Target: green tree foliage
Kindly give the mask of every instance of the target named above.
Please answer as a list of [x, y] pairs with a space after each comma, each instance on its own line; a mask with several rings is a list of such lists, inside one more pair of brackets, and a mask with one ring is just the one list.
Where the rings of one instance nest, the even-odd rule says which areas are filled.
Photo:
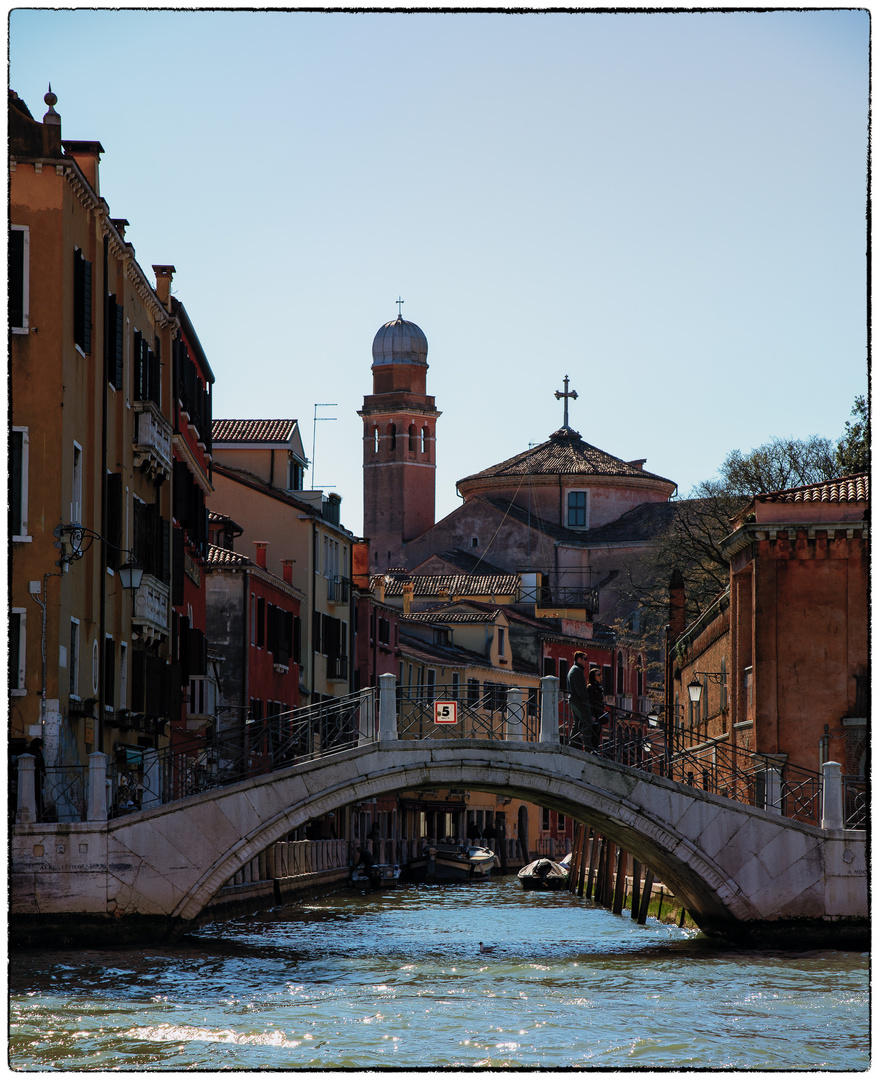
[[867, 401], [865, 395], [857, 395], [850, 414], [856, 419], [846, 421], [845, 430], [836, 447], [836, 456], [839, 476], [868, 471], [870, 462], [869, 415]]

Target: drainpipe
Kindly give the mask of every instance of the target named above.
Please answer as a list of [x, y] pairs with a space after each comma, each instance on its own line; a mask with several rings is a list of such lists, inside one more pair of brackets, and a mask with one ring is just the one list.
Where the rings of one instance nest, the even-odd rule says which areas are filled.
[[[47, 620], [48, 580], [52, 577], [61, 577], [61, 572], [44, 574], [43, 578], [42, 595], [37, 591], [31, 591], [32, 599], [40, 606], [42, 614], [41, 639], [41, 677], [40, 716], [41, 736], [45, 753], [47, 765], [58, 765], [58, 741], [54, 738], [47, 740], [46, 704], [47, 696]], [[32, 583], [38, 589], [38, 583]]]

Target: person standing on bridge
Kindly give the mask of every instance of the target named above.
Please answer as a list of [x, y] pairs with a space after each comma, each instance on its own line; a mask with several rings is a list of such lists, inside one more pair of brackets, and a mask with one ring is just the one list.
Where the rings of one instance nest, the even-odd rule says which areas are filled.
[[608, 715], [605, 708], [605, 701], [601, 678], [601, 673], [598, 667], [592, 667], [588, 674], [587, 689], [592, 715], [593, 726], [592, 731], [592, 744], [597, 750], [600, 746], [602, 737], [602, 726], [608, 722]]
[[567, 687], [573, 723], [570, 739], [571, 744], [576, 745], [585, 750], [592, 750], [592, 732], [593, 720], [586, 678], [586, 670], [588, 666], [588, 660], [585, 652], [577, 651], [574, 655], [574, 662], [567, 674]]

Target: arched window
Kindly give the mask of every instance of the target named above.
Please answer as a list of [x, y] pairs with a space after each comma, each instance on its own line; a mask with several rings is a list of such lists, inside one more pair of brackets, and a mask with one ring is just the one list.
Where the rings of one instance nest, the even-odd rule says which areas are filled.
[[396, 450], [396, 433], [397, 429], [395, 424], [390, 424], [388, 429], [389, 445], [389, 450], [392, 451]]
[[421, 431], [421, 450], [422, 454], [427, 453], [428, 437], [428, 429], [424, 426]]
[[374, 443], [373, 452], [377, 454], [379, 452], [380, 438], [379, 429], [377, 425], [373, 429], [373, 435]]
[[408, 429], [409, 447], [410, 452], [417, 452], [417, 431], [414, 424], [410, 424]]
[[643, 657], [639, 654], [637, 662], [637, 693], [640, 698], [644, 693], [643, 670]]
[[617, 684], [616, 693], [620, 695], [624, 694], [624, 667], [622, 650], [617, 653]]

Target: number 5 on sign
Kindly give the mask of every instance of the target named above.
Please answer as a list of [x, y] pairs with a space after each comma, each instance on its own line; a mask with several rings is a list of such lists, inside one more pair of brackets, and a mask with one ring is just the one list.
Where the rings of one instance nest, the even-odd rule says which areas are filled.
[[457, 711], [458, 703], [454, 701], [435, 701], [434, 710], [434, 719], [436, 724], [457, 724]]

